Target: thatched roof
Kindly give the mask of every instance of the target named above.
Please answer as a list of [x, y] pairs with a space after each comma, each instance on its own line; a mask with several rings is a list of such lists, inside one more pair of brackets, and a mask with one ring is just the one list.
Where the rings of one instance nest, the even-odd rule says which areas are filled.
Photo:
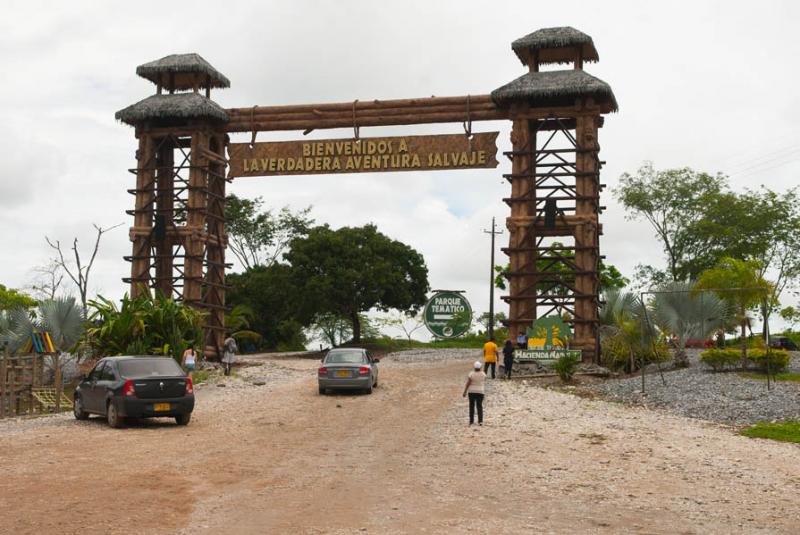
[[134, 126], [145, 121], [156, 120], [165, 120], [210, 119], [223, 122], [228, 122], [228, 116], [224, 109], [213, 101], [198, 93], [189, 92], [172, 94], [153, 95], [116, 113], [114, 118], [130, 125]]
[[591, 37], [571, 27], [567, 26], [541, 29], [512, 42], [512, 48], [523, 64], [527, 64], [530, 53], [534, 50], [538, 51], [539, 64], [560, 63], [571, 63], [575, 58], [575, 47], [582, 46], [582, 56], [584, 62], [595, 62], [600, 60]]
[[492, 100], [499, 106], [516, 101], [528, 101], [534, 106], [553, 106], [572, 105], [575, 98], [592, 96], [598, 104], [609, 103], [612, 111], [617, 111], [618, 106], [614, 95], [609, 85], [605, 82], [581, 70], [563, 70], [558, 71], [530, 72], [495, 90], [491, 94]]
[[230, 81], [197, 53], [189, 53], [187, 54], [175, 54], [138, 66], [136, 70], [136, 74], [153, 82], [169, 90], [184, 90], [194, 88], [195, 78], [199, 78], [199, 87], [224, 88], [230, 87]]

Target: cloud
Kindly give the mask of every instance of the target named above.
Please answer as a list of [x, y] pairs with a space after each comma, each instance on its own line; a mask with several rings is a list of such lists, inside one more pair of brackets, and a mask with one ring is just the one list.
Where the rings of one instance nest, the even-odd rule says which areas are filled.
[[[426, 2], [410, 0], [389, 9], [379, 2], [243, 2], [229, 3], [195, 2], [189, 18], [185, 6], [152, 1], [125, 4], [88, 2], [53, 3], [11, 2], [0, 21], [0, 59], [7, 74], [0, 89], [0, 113], [4, 118], [0, 157], [0, 261], [5, 285], [22, 285], [31, 266], [44, 262], [50, 253], [43, 241], [44, 233], [89, 243], [92, 221], [105, 226], [131, 220], [124, 213], [134, 202], [124, 189], [131, 187], [136, 143], [132, 129], [113, 121], [114, 112], [153, 93], [153, 85], [135, 76], [135, 66], [171, 53], [197, 51], [232, 80], [232, 88], [212, 94], [225, 107], [487, 93], [525, 72], [510, 49], [511, 41], [541, 27], [569, 24], [593, 36], [602, 60], [585, 68], [612, 85], [620, 102], [621, 112], [608, 116], [600, 137], [604, 190], [602, 253], [628, 276], [637, 262], [662, 264], [664, 255], [644, 223], [628, 221], [610, 193], [622, 171], [633, 171], [647, 158], [660, 168], [686, 166], [712, 171], [731, 169], [735, 189], [762, 183], [779, 190], [796, 184], [800, 166], [787, 155], [785, 166], [732, 173], [772, 150], [790, 144], [797, 135], [800, 111], [790, 90], [799, 74], [786, 66], [786, 59], [800, 55], [800, 40], [792, 38], [800, 13], [793, 3], [771, 3], [758, 10], [747, 4], [694, 4], [684, 9], [629, 1], [606, 5], [566, 1], [557, 4], [461, 1]], [[473, 171], [237, 179], [230, 190], [245, 196], [263, 195], [269, 207], [313, 205], [317, 221], [337, 226], [377, 222], [380, 230], [419, 249], [428, 261], [432, 285], [465, 288], [477, 311], [488, 306], [488, 236], [483, 233], [495, 215], [502, 229], [508, 208], [499, 200], [510, 192], [501, 175], [509, 169], [503, 157], [495, 171]], [[124, 229], [106, 237], [98, 260], [97, 285], [114, 298], [126, 290], [120, 279], [130, 268], [121, 258], [131, 248]], [[362, 136], [461, 132], [459, 124], [361, 130]], [[508, 122], [472, 125], [475, 130], [500, 130], [499, 150], [509, 150]], [[312, 132], [310, 139], [353, 136], [351, 129]], [[259, 140], [302, 139], [299, 132], [259, 134]], [[759, 47], [740, 36], [759, 34]], [[498, 249], [507, 242], [506, 234], [498, 238]]]

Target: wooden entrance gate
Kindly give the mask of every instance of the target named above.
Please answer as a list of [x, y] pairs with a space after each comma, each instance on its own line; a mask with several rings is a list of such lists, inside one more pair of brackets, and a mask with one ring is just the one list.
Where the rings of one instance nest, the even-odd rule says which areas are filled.
[[[208, 358], [219, 356], [224, 335], [226, 244], [224, 216], [228, 134], [234, 132], [258, 133], [264, 131], [301, 131], [353, 127], [356, 137], [361, 127], [463, 122], [468, 132], [473, 121], [512, 120], [511, 150], [504, 153], [511, 161], [511, 173], [504, 175], [511, 184], [511, 196], [505, 199], [511, 213], [507, 220], [510, 292], [503, 299], [509, 303], [508, 326], [512, 337], [525, 330], [535, 318], [554, 312], [571, 316], [576, 336], [572, 346], [583, 351], [584, 360], [597, 359], [599, 348], [597, 311], [600, 227], [598, 135], [605, 114], [618, 109], [611, 86], [583, 71], [584, 63], [599, 60], [591, 37], [570, 27], [541, 29], [513, 42], [512, 49], [529, 72], [486, 95], [282, 106], [264, 106], [224, 109], [210, 99], [211, 89], [230, 87], [229, 80], [197, 54], [174, 55], [137, 67], [137, 74], [157, 84], [156, 94], [116, 113], [116, 118], [134, 127], [138, 141], [135, 187], [129, 190], [136, 198], [130, 235], [133, 246], [129, 281], [133, 295], [155, 288], [208, 311], [204, 351]], [[570, 69], [542, 71], [540, 67], [550, 64], [569, 64]]]

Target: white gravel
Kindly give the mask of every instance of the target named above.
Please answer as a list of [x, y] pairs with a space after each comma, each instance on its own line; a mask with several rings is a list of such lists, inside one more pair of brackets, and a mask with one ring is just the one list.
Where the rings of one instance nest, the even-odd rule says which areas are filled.
[[[677, 370], [664, 372], [665, 385], [655, 369], [649, 369], [645, 379], [645, 395], [641, 393], [642, 385], [641, 376], [609, 380], [587, 388], [607, 399], [650, 408], [658, 408], [682, 415], [730, 425], [749, 425], [761, 421], [772, 422], [800, 419], [800, 383], [788, 382], [773, 383], [768, 391], [766, 381], [746, 378], [736, 372], [712, 372], [698, 361], [699, 351], [690, 351], [690, 367]], [[790, 368], [791, 372], [800, 370], [800, 354], [794, 353]]]

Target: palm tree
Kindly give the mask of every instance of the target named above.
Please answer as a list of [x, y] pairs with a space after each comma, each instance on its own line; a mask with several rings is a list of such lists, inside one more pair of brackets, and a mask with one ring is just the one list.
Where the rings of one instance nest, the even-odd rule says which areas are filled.
[[31, 313], [26, 309], [18, 308], [0, 313], [0, 342], [6, 344], [9, 351], [13, 353], [23, 348], [32, 331], [37, 328]]
[[610, 289], [603, 294], [604, 302], [599, 311], [600, 324], [611, 326], [618, 325], [624, 321], [633, 318], [634, 313], [638, 299], [634, 293], [624, 291], [616, 289]]
[[76, 303], [75, 297], [62, 297], [44, 301], [39, 306], [39, 312], [41, 316], [41, 327], [50, 333], [51, 339], [57, 351], [67, 351], [75, 347], [84, 333], [82, 307]]
[[636, 371], [637, 354], [642, 365], [649, 354], [656, 357], [652, 350], [658, 333], [649, 320], [647, 311], [639, 296], [634, 293], [615, 289], [608, 289], [604, 295], [604, 303], [599, 312], [601, 339], [615, 339], [615, 346], [621, 349], [621, 354], [627, 355], [629, 372]]
[[705, 339], [712, 333], [723, 326], [728, 316], [728, 305], [715, 294], [703, 292], [697, 294], [694, 282], [687, 282], [675, 281], [666, 284], [656, 293], [652, 302], [653, 315], [656, 323], [662, 331], [673, 335], [676, 341], [675, 366], [684, 367], [688, 365], [688, 357], [686, 353], [686, 343], [688, 339], [693, 338]]

